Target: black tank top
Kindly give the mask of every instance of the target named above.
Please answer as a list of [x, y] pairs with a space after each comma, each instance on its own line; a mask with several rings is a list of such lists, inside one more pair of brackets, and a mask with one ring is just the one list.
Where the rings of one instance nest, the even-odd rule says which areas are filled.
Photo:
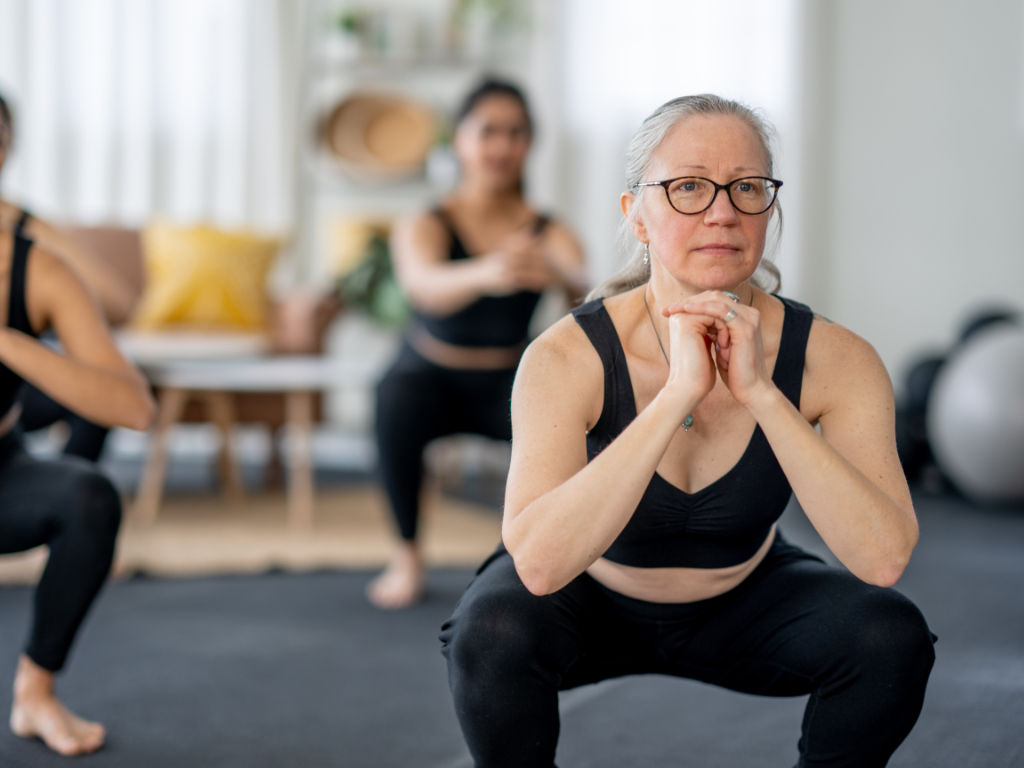
[[[13, 237], [13, 246], [10, 279], [7, 326], [37, 338], [29, 320], [25, 298], [25, 280], [29, 253], [33, 242], [16, 233]], [[23, 378], [0, 362], [0, 419], [8, 412], [16, 399]]]
[[31, 213], [28, 210], [22, 209], [21, 214], [15, 225], [14, 233], [21, 236], [27, 236], [25, 230], [32, 217]]
[[[603, 556], [611, 561], [628, 566], [648, 568], [668, 567], [721, 568], [745, 563], [756, 553], [790, 500], [792, 489], [766, 438], [758, 424], [741, 458], [724, 476], [694, 494], [687, 494], [655, 473], [628, 524]], [[623, 431], [636, 416], [636, 403], [624, 352], [618, 334], [601, 299], [586, 303], [572, 313], [601, 357], [605, 374], [604, 399], [601, 417], [587, 436], [588, 460], [592, 459]], [[784, 298], [785, 314], [779, 349], [772, 378], [775, 384], [795, 406], [799, 407], [806, 346], [813, 315], [806, 306]]]
[[[417, 311], [418, 322], [436, 339], [454, 345], [472, 347], [516, 347], [527, 341], [530, 322], [541, 294], [531, 291], [521, 291], [511, 295], [500, 297], [482, 297], [457, 312], [443, 317], [433, 316]], [[442, 210], [435, 210], [435, 214], [445, 226], [451, 238], [450, 259], [456, 260], [471, 258], [448, 217]], [[541, 216], [534, 225], [534, 231], [539, 234], [547, 226], [548, 218]]]

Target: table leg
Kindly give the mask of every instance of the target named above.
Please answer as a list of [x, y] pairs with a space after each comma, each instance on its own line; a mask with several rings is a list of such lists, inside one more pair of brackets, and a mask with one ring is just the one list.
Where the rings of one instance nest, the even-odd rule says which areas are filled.
[[156, 426], [152, 433], [150, 447], [133, 510], [135, 518], [148, 525], [155, 523], [161, 501], [168, 458], [168, 440], [171, 429], [181, 416], [187, 399], [187, 390], [174, 387], [166, 387], [158, 390], [158, 414]]
[[233, 450], [233, 439], [232, 435], [235, 419], [233, 395], [226, 391], [205, 391], [200, 394], [208, 410], [208, 416], [220, 430], [222, 438], [219, 454], [219, 474], [226, 499], [232, 503], [239, 503], [244, 500], [245, 494], [240, 469]]
[[286, 393], [286, 415], [288, 430], [289, 461], [287, 499], [289, 526], [297, 530], [307, 530], [312, 527], [313, 519], [314, 490], [311, 442], [311, 432], [313, 401], [313, 393], [308, 391], [295, 391]]

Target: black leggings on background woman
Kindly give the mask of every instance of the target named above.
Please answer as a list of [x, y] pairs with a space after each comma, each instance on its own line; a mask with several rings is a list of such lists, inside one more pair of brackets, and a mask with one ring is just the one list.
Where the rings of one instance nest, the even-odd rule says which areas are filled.
[[53, 673], [62, 669], [78, 629], [110, 571], [121, 514], [121, 501], [117, 491], [108, 479], [87, 462], [74, 458], [44, 461], [32, 457], [24, 450], [19, 429], [14, 429], [0, 437], [0, 555], [47, 545], [50, 556], [35, 593], [33, 622], [24, 654], [40, 667]]
[[378, 386], [377, 416], [376, 427], [383, 481], [395, 515], [401, 537], [405, 541], [413, 541], [417, 537], [419, 500], [423, 477], [423, 451], [429, 442], [440, 437], [462, 433], [477, 434], [503, 441], [512, 440], [509, 405], [515, 369], [482, 370], [459, 370], [438, 365], [423, 357], [406, 342], [398, 359]]

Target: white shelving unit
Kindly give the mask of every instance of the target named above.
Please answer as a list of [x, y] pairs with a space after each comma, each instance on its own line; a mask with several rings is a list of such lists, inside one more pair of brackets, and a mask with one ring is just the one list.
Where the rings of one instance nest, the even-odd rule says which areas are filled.
[[[523, 26], [484, 45], [478, 40], [471, 48], [492, 51], [485, 57], [454, 49], [437, 49], [438, 29], [446, 26], [453, 12], [454, 0], [310, 0], [306, 14], [300, 150], [299, 229], [303, 281], [324, 284], [332, 279], [329, 229], [332, 221], [345, 216], [387, 220], [432, 204], [446, 190], [431, 186], [423, 173], [400, 181], [382, 181], [356, 177], [341, 168], [319, 141], [319, 126], [336, 104], [351, 94], [367, 92], [405, 96], [431, 107], [447, 127], [462, 96], [487, 73], [507, 77], [533, 91], [531, 66], [535, 46], [533, 0], [520, 0]], [[410, 50], [355, 53], [340, 57], [336, 19], [344, 12], [356, 9], [403, 19], [421, 32], [412, 36], [420, 42]]]

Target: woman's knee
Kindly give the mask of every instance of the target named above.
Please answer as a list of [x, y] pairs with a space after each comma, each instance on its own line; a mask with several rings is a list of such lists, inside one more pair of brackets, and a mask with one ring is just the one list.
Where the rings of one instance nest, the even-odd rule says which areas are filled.
[[100, 538], [110, 539], [116, 536], [122, 517], [122, 505], [120, 495], [112, 483], [107, 477], [90, 466], [75, 466], [69, 470], [68, 487], [67, 514], [71, 516], [69, 523], [78, 530]]
[[499, 587], [467, 595], [452, 617], [442, 628], [442, 650], [453, 673], [465, 676], [490, 676], [494, 674], [518, 674], [528, 669], [568, 665], [574, 653], [572, 643], [560, 629], [557, 610], [551, 605], [549, 598], [533, 596], [518, 580]]
[[915, 604], [893, 589], [873, 589], [858, 602], [856, 613], [857, 635], [855, 645], [862, 669], [873, 669], [891, 681], [902, 679], [909, 683], [916, 681], [923, 686], [934, 663], [933, 637], [921, 612]]

